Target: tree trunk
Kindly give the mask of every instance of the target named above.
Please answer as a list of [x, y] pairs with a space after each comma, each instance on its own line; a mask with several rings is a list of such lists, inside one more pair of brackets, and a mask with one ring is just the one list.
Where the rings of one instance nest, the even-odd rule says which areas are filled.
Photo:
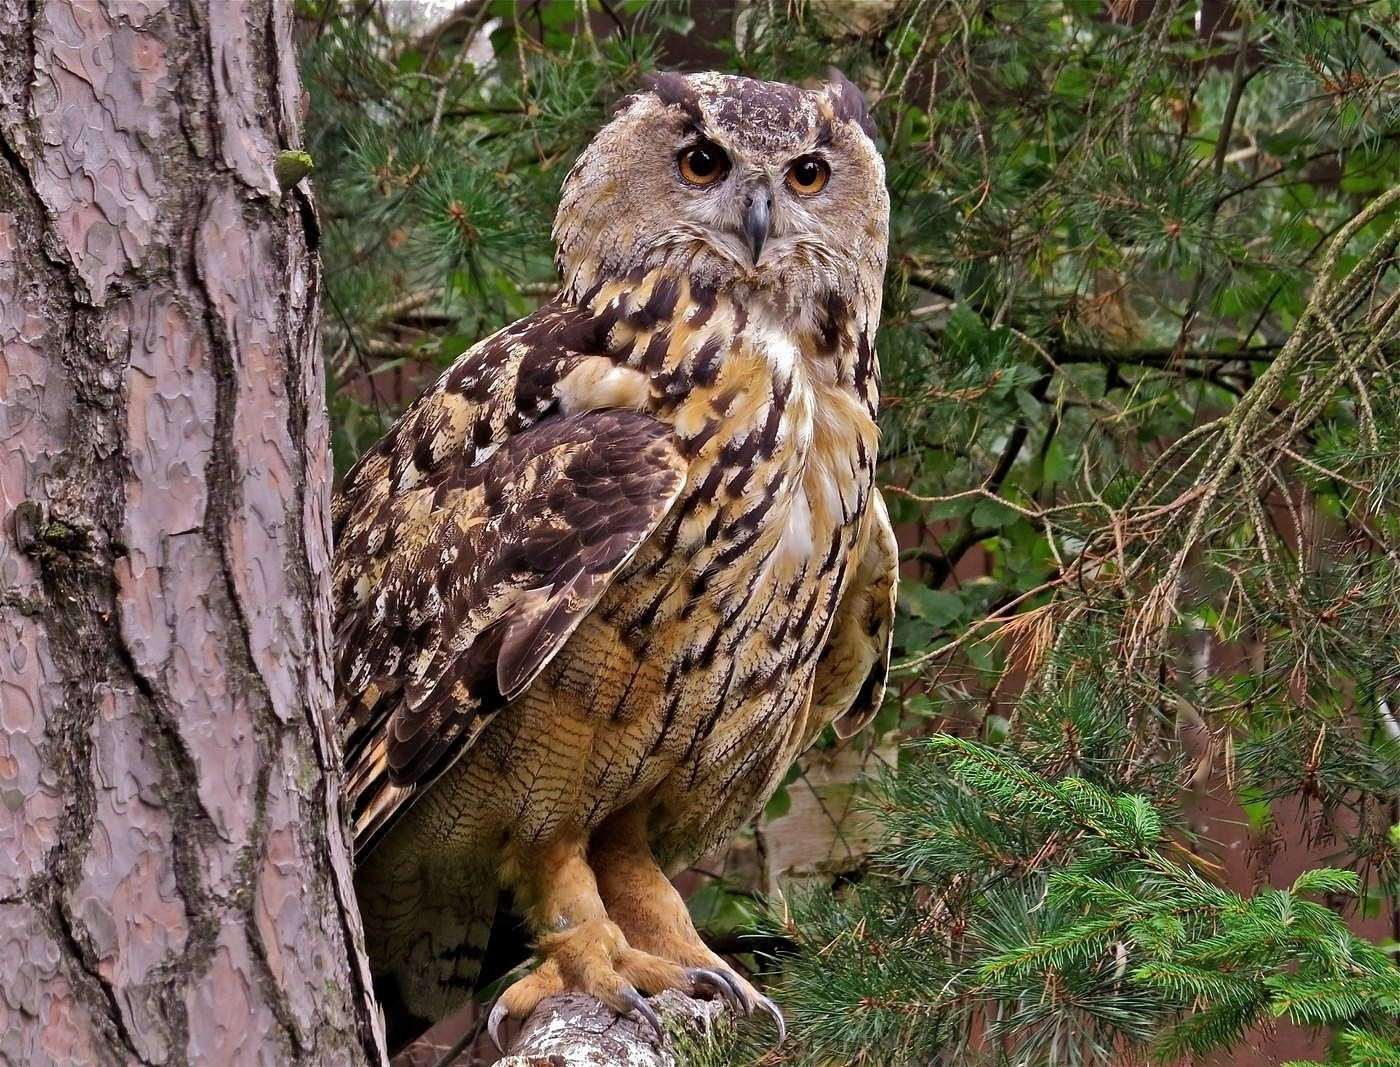
[[383, 1062], [341, 820], [331, 701], [327, 427], [318, 344], [319, 288], [315, 214], [305, 188], [278, 188], [278, 151], [299, 146], [298, 92], [287, 3], [271, 0], [0, 0], [0, 708], [0, 1062], [18, 1064], [358, 1064]]

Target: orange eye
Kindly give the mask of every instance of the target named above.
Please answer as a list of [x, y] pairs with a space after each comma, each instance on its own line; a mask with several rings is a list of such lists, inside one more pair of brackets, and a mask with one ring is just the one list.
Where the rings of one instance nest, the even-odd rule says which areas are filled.
[[794, 192], [804, 196], [810, 196], [820, 192], [825, 186], [830, 176], [830, 168], [825, 161], [815, 156], [806, 156], [794, 161], [789, 168], [786, 177], [786, 184]]
[[729, 160], [723, 150], [713, 143], [705, 141], [700, 142], [682, 151], [678, 158], [678, 168], [683, 179], [692, 185], [707, 186], [722, 178], [729, 168]]

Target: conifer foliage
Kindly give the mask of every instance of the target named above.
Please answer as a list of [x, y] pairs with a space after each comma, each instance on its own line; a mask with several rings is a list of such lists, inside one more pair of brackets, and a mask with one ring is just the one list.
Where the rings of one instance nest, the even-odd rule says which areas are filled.
[[[870, 805], [887, 833], [881, 851], [843, 887], [794, 890], [774, 905], [767, 942], [794, 946], [764, 965], [796, 1035], [781, 1052], [748, 1051], [744, 1033], [692, 1043], [692, 1062], [1108, 1064], [1232, 1049], [1277, 1018], [1326, 1031], [1335, 1064], [1400, 1064], [1400, 979], [1392, 942], [1360, 939], [1349, 921], [1384, 918], [1400, 938], [1400, 291], [1400, 4], [1393, 0], [754, 0], [712, 5], [590, 0], [466, 3], [439, 25], [410, 24], [385, 0], [304, 0], [304, 65], [326, 260], [328, 357], [338, 467], [374, 441], [405, 395], [371, 388], [408, 370], [421, 383], [481, 335], [527, 312], [553, 290], [548, 229], [560, 182], [576, 153], [645, 70], [679, 64], [802, 82], [837, 64], [868, 93], [887, 162], [894, 214], [883, 324], [882, 482], [905, 548], [894, 682], [873, 733], [906, 739], [898, 768], [872, 785]], [[1186, 791], [1234, 802], [1266, 845], [1281, 814], [1300, 811], [1330, 862], [1285, 888], [1227, 886], [1212, 841], [1195, 837], [1182, 809]]]
[[1360, 893], [1360, 879], [1350, 870], [1322, 868], [1304, 872], [1289, 889], [1263, 890], [1246, 898], [1219, 885], [1209, 864], [1181, 843], [1144, 795], [1114, 791], [1095, 772], [1059, 774], [1015, 745], [994, 746], [945, 734], [929, 738], [879, 795], [898, 831], [880, 870], [839, 898], [809, 892], [785, 927], [800, 949], [789, 965], [788, 1001], [799, 1014], [812, 1049], [836, 1062], [979, 1062], [1082, 1064], [1117, 1063], [1136, 1045], [1168, 1059], [1235, 1046], [1249, 1029], [1282, 1017], [1304, 1025], [1337, 1027], [1340, 1063], [1400, 1063], [1400, 972], [1386, 951], [1353, 935], [1337, 912], [1322, 902]]

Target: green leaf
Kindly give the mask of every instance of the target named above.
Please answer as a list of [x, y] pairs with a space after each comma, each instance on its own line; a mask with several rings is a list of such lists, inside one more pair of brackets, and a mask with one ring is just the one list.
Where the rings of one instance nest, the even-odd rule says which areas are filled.
[[791, 807], [791, 795], [786, 786], [780, 786], [769, 799], [764, 808], [764, 819], [771, 822], [787, 814]]
[[886, 690], [885, 698], [871, 723], [871, 729], [876, 737], [883, 737], [899, 727], [901, 722], [901, 715], [900, 702], [893, 686]]
[[1040, 419], [1044, 410], [1042, 403], [1027, 389], [1018, 388], [1015, 392], [1016, 403], [1022, 417], [1029, 423], [1034, 422]]
[[902, 612], [895, 620], [893, 640], [896, 647], [912, 653], [926, 649], [937, 634], [938, 628], [925, 620], [912, 618]]
[[1018, 521], [1021, 517], [1016, 511], [995, 500], [981, 499], [973, 509], [970, 517], [974, 526], [995, 529], [999, 529]]
[[974, 509], [977, 503], [976, 498], [969, 496], [962, 496], [949, 500], [944, 500], [928, 506], [927, 512], [928, 518], [939, 519], [950, 519], [966, 517]]
[[899, 592], [901, 606], [908, 614], [924, 620], [936, 628], [943, 628], [960, 618], [964, 609], [963, 601], [955, 594], [912, 583], [902, 583]]
[[1060, 438], [1056, 437], [1045, 451], [1043, 467], [1043, 480], [1046, 485], [1063, 484], [1073, 476], [1076, 464], [1074, 459], [1067, 451]]
[[1242, 789], [1238, 792], [1237, 800], [1246, 816], [1249, 825], [1257, 830], [1269, 827], [1273, 823], [1271, 804], [1268, 798], [1259, 796], [1251, 790]]
[[940, 713], [933, 700], [925, 693], [915, 693], [906, 698], [903, 702], [903, 710], [905, 714], [918, 718], [929, 719], [938, 717]]
[[1066, 64], [1053, 82], [1052, 91], [1056, 94], [1074, 102], [1082, 100], [1092, 89], [1092, 82], [1086, 70], [1081, 66]]

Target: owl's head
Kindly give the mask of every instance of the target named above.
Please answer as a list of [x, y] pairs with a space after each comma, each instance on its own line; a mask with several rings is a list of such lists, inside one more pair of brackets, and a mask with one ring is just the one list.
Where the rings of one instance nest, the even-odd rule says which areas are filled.
[[554, 232], [566, 288], [577, 295], [599, 282], [668, 264], [700, 284], [769, 293], [783, 307], [799, 307], [837, 294], [852, 300], [879, 290], [886, 257], [889, 206], [883, 163], [872, 138], [874, 131], [860, 90], [834, 71], [832, 81], [814, 90], [714, 73], [657, 75], [646, 80], [644, 90], [624, 100], [613, 120], [597, 134], [565, 180]]

